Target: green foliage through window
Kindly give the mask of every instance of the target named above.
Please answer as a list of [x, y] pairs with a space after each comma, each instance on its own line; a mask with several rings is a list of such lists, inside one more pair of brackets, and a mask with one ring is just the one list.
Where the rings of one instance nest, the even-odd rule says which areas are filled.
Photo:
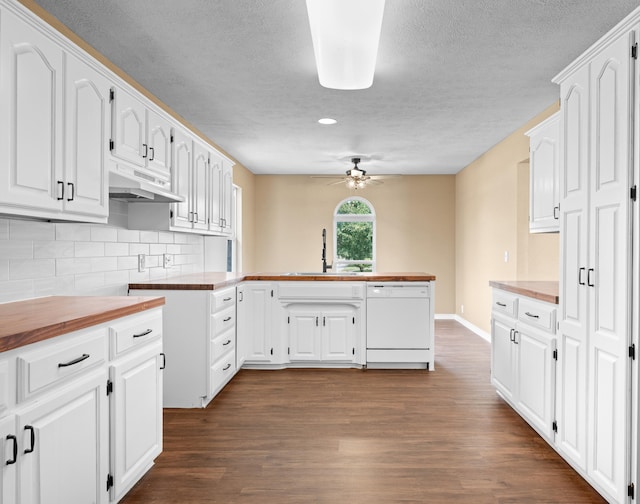
[[[338, 208], [335, 222], [337, 262], [344, 264], [338, 268], [343, 271], [372, 271], [374, 256], [373, 244], [374, 226], [374, 217], [372, 209], [366, 202], [355, 199], [346, 201]], [[357, 262], [353, 263], [349, 261], [364, 261], [361, 263]]]

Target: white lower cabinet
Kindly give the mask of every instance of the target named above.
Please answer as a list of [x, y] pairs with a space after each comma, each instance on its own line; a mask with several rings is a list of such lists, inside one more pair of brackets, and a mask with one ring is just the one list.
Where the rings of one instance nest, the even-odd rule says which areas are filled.
[[279, 346], [274, 347], [273, 313], [275, 309], [275, 284], [268, 282], [244, 282], [237, 287], [237, 307], [238, 323], [237, 327], [238, 341], [238, 368], [244, 364], [270, 364], [279, 359], [281, 352]]
[[110, 367], [110, 377], [113, 389], [111, 396], [111, 451], [113, 455], [111, 462], [111, 473], [113, 480], [112, 499], [117, 501], [131, 488], [150, 467], [154, 459], [162, 452], [162, 415], [157, 413], [162, 411], [162, 369], [164, 365], [162, 353], [162, 344], [159, 339], [154, 343], [146, 346], [141, 350], [114, 362]]
[[311, 309], [304, 305], [290, 307], [286, 312], [287, 316], [289, 347], [289, 358], [291, 362], [300, 361], [332, 361], [336, 362], [353, 361], [355, 353], [354, 338], [357, 310], [348, 306], [326, 307]]
[[162, 295], [165, 299], [163, 314], [163, 350], [166, 355], [166, 366], [163, 377], [163, 406], [170, 408], [192, 408], [205, 407], [236, 373], [236, 290], [234, 286], [221, 289], [183, 290], [153, 290], [131, 289], [132, 296], [153, 296]]
[[18, 442], [16, 431], [16, 423], [14, 415], [10, 415], [0, 421], [0, 452], [3, 456], [0, 460], [0, 504], [14, 504], [17, 500], [17, 488], [16, 490], [17, 476]]
[[105, 503], [109, 501], [107, 481], [109, 471], [108, 426], [108, 402], [105, 390], [107, 375], [106, 368], [101, 368], [67, 386], [62, 390], [48, 394], [16, 413], [19, 455], [18, 459], [20, 504]]
[[[556, 346], [555, 327], [555, 309], [553, 305], [503, 292], [494, 291], [491, 343], [491, 381], [503, 398], [511, 404], [531, 426], [551, 443], [554, 438]], [[547, 331], [540, 330], [540, 326], [552, 325]]]
[[0, 394], [0, 427], [0, 504], [103, 504], [119, 501], [150, 467], [162, 448], [162, 309], [156, 308], [5, 352], [0, 355], [0, 385], [10, 384], [11, 394]]

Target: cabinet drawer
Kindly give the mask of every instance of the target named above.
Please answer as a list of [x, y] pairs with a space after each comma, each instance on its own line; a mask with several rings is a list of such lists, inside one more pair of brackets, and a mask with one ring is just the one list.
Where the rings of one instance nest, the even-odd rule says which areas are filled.
[[211, 373], [211, 382], [212, 394], [214, 394], [222, 388], [234, 376], [236, 369], [235, 361], [236, 357], [235, 352], [231, 352], [221, 359], [212, 366]]
[[215, 362], [227, 353], [235, 348], [235, 333], [233, 330], [229, 330], [218, 336], [213, 339], [211, 346], [211, 362]]
[[74, 377], [89, 369], [105, 362], [107, 357], [106, 340], [106, 328], [89, 331], [63, 342], [44, 345], [37, 350], [21, 354], [17, 357], [18, 377], [18, 401], [24, 400], [54, 384], [62, 381], [69, 377]]
[[234, 306], [227, 309], [214, 314], [211, 317], [211, 334], [213, 338], [232, 328], [235, 327], [235, 318], [236, 320], [235, 306]]
[[112, 359], [135, 348], [142, 346], [150, 341], [160, 337], [162, 333], [162, 310], [153, 310], [152, 312], [131, 316], [109, 326], [109, 331], [111, 347], [111, 357]]
[[235, 286], [231, 288], [223, 289], [219, 291], [214, 291], [211, 295], [212, 298], [211, 303], [211, 313], [215, 313], [226, 308], [231, 306], [235, 306], [236, 298], [236, 291]]
[[493, 297], [492, 310], [498, 313], [501, 313], [514, 318], [517, 316], [518, 302], [518, 297], [515, 295], [508, 292], [497, 289], [493, 289]]
[[549, 305], [527, 298], [520, 298], [518, 309], [518, 317], [519, 321], [544, 330], [555, 335], [556, 308], [552, 305]]

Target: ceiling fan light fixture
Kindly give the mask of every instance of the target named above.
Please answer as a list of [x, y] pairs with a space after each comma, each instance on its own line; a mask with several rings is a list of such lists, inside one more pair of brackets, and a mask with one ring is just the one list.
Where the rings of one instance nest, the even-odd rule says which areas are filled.
[[348, 90], [366, 89], [372, 86], [376, 62], [385, 0], [306, 0], [308, 14], [319, 81], [322, 86], [333, 89]]

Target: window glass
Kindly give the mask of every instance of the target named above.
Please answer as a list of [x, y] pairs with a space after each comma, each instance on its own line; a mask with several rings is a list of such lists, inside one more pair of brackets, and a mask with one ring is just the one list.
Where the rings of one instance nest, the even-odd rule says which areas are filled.
[[336, 208], [334, 215], [334, 267], [336, 272], [345, 271], [368, 272], [375, 271], [375, 214], [373, 208], [369, 202], [363, 198], [354, 197], [343, 201]]

